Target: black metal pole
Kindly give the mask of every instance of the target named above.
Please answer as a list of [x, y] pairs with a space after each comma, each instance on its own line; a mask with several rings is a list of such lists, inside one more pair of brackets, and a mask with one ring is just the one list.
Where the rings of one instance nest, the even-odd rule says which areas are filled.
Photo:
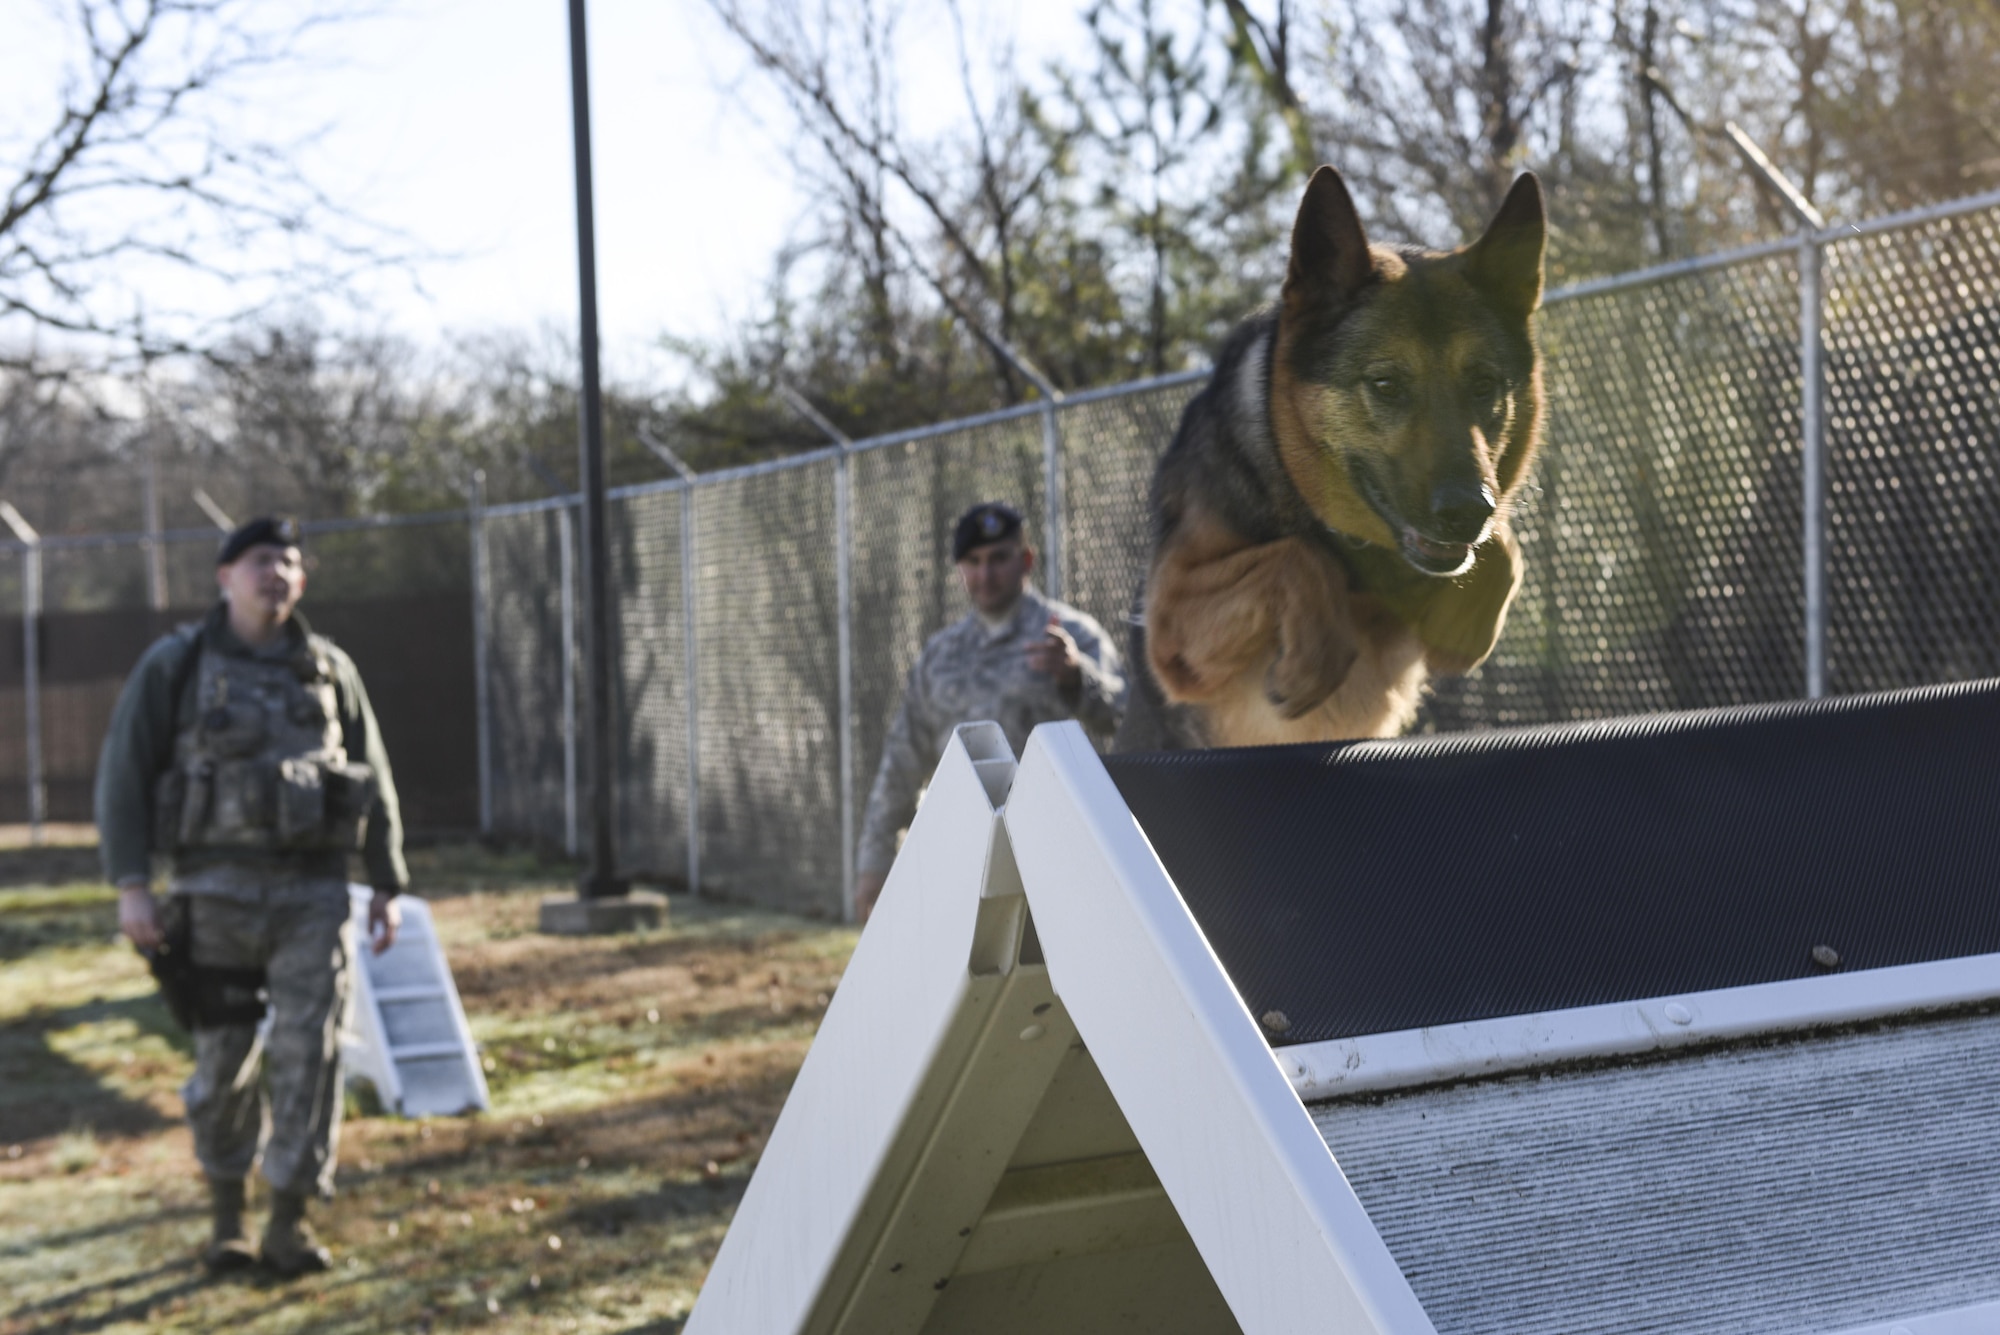
[[586, 899], [622, 895], [629, 888], [616, 877], [612, 697], [606, 500], [594, 248], [594, 224], [584, 0], [569, 0], [580, 307], [581, 382], [580, 403], [580, 476], [583, 499], [581, 527], [587, 610], [585, 643], [590, 793], [591, 861], [578, 890]]

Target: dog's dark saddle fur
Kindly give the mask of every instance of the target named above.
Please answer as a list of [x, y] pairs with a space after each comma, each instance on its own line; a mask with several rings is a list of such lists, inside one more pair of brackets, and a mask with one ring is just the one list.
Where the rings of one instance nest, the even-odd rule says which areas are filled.
[[[1190, 461], [1198, 456], [1205, 493], [1226, 521], [1254, 542], [1265, 543], [1295, 532], [1335, 552], [1335, 537], [1314, 515], [1285, 471], [1269, 426], [1270, 352], [1279, 316], [1271, 308], [1235, 327], [1219, 351], [1210, 380], [1187, 404], [1174, 439], [1157, 466], [1151, 494], [1150, 539], [1156, 552], [1179, 520], [1176, 498], [1183, 492]], [[1113, 748], [1120, 752], [1182, 749], [1203, 744], [1198, 710], [1168, 701], [1155, 674], [1143, 669], [1146, 658], [1144, 587], [1140, 589], [1131, 618], [1128, 661], [1135, 666], [1127, 709]]]

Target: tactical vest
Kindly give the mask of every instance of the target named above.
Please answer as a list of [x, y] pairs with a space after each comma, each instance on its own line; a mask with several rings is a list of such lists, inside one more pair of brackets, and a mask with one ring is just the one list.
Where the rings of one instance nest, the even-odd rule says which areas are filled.
[[155, 844], [165, 851], [234, 849], [302, 852], [348, 850], [358, 847], [377, 786], [368, 765], [349, 762], [344, 749], [328, 642], [310, 634], [289, 658], [220, 653], [209, 646], [207, 634], [199, 634], [189, 652], [197, 654], [193, 708], [178, 699], [174, 765], [159, 779], [154, 824]]

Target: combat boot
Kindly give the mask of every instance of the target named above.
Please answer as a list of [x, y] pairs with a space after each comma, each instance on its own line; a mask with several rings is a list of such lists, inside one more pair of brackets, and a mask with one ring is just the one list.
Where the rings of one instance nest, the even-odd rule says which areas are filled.
[[218, 1274], [245, 1269], [255, 1264], [258, 1255], [244, 1227], [245, 1184], [242, 1179], [209, 1178], [208, 1183], [211, 1198], [212, 1240], [203, 1255], [204, 1266], [212, 1273]]
[[330, 1270], [332, 1262], [330, 1252], [318, 1243], [304, 1217], [308, 1198], [302, 1193], [275, 1192], [262, 1246], [262, 1258], [265, 1265], [279, 1275], [288, 1278]]

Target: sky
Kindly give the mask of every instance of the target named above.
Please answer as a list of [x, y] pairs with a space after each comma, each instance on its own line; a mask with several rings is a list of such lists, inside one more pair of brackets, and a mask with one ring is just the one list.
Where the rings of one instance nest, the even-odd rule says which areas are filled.
[[[286, 84], [284, 106], [268, 110], [297, 124], [324, 125], [313, 174], [363, 215], [398, 229], [433, 256], [417, 269], [421, 292], [403, 279], [376, 283], [372, 296], [379, 323], [425, 342], [451, 331], [576, 325], [577, 304], [567, 7], [557, 0], [383, 0], [380, 16], [342, 26], [325, 39], [321, 60]], [[776, 253], [811, 208], [785, 167], [783, 111], [701, 0], [597, 0], [588, 7], [600, 327], [607, 373], [642, 379], [671, 374], [671, 361], [657, 348], [660, 334], [713, 335], [755, 309]], [[0, 114], [18, 129], [43, 121], [57, 67], [56, 0], [0, 0]], [[915, 129], [961, 114], [944, 0], [907, 0], [904, 104]], [[972, 26], [984, 39], [1016, 43], [1023, 61], [1039, 61], [1080, 31], [1070, 0], [968, 0]]]

